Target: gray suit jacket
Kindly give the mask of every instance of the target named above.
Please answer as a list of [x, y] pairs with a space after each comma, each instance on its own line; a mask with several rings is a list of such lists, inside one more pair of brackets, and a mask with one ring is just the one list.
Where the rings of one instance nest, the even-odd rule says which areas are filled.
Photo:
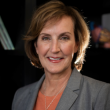
[[[65, 89], [57, 106], [55, 110], [110, 110], [110, 84], [105, 83], [88, 77], [81, 75], [75, 68], [72, 73]], [[17, 91], [15, 94], [12, 105], [12, 110], [33, 110], [34, 105], [36, 100], [39, 89], [45, 77], [45, 75], [43, 75], [41, 79], [39, 81], [29, 85], [21, 88], [17, 90]]]

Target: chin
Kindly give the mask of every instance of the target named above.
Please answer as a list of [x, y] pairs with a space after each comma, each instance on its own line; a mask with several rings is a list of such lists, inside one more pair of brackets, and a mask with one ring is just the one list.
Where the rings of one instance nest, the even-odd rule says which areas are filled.
[[68, 68], [50, 68], [48, 69], [45, 70], [44, 68], [44, 70], [51, 74], [56, 74], [65, 72], [67, 69]]

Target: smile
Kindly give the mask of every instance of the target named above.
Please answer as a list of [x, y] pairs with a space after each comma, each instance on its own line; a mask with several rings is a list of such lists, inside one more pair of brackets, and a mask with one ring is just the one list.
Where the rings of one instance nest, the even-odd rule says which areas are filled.
[[57, 63], [61, 62], [64, 58], [54, 57], [48, 57], [48, 60], [53, 63]]

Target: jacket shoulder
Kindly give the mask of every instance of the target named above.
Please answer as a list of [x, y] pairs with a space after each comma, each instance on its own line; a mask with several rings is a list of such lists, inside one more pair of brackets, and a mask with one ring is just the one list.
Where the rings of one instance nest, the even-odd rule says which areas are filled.
[[34, 90], [34, 89], [37, 85], [37, 82], [30, 84], [20, 88], [16, 91], [13, 99], [12, 106], [12, 110], [14, 110], [14, 106], [20, 103], [21, 103], [21, 99], [24, 100], [22, 99], [26, 99], [26, 98], [30, 93], [30, 92]]
[[21, 94], [28, 93], [33, 89], [34, 89], [34, 88], [37, 84], [37, 82], [35, 82], [33, 83], [20, 88], [16, 91], [17, 94]]
[[83, 81], [84, 79], [83, 83], [83, 87], [86, 88], [87, 91], [89, 91], [89, 96], [91, 93], [91, 97], [93, 100], [94, 110], [110, 110], [110, 84], [105, 82], [101, 81], [91, 78], [87, 77], [88, 76], [83, 76]]
[[83, 74], [83, 81], [84, 85], [88, 86], [88, 87], [96, 90], [100, 90], [103, 86], [110, 86], [110, 84], [96, 79], [91, 78], [87, 76], [84, 76]]

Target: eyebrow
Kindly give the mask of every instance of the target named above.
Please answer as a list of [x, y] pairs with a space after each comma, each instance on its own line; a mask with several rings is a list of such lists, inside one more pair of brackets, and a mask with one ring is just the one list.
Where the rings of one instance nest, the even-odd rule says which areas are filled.
[[[69, 32], [64, 32], [62, 33], [58, 36], [62, 36], [66, 34], [70, 34], [71, 36], [71, 33]], [[38, 36], [42, 35], [51, 36], [51, 35], [46, 33], [42, 33]]]

